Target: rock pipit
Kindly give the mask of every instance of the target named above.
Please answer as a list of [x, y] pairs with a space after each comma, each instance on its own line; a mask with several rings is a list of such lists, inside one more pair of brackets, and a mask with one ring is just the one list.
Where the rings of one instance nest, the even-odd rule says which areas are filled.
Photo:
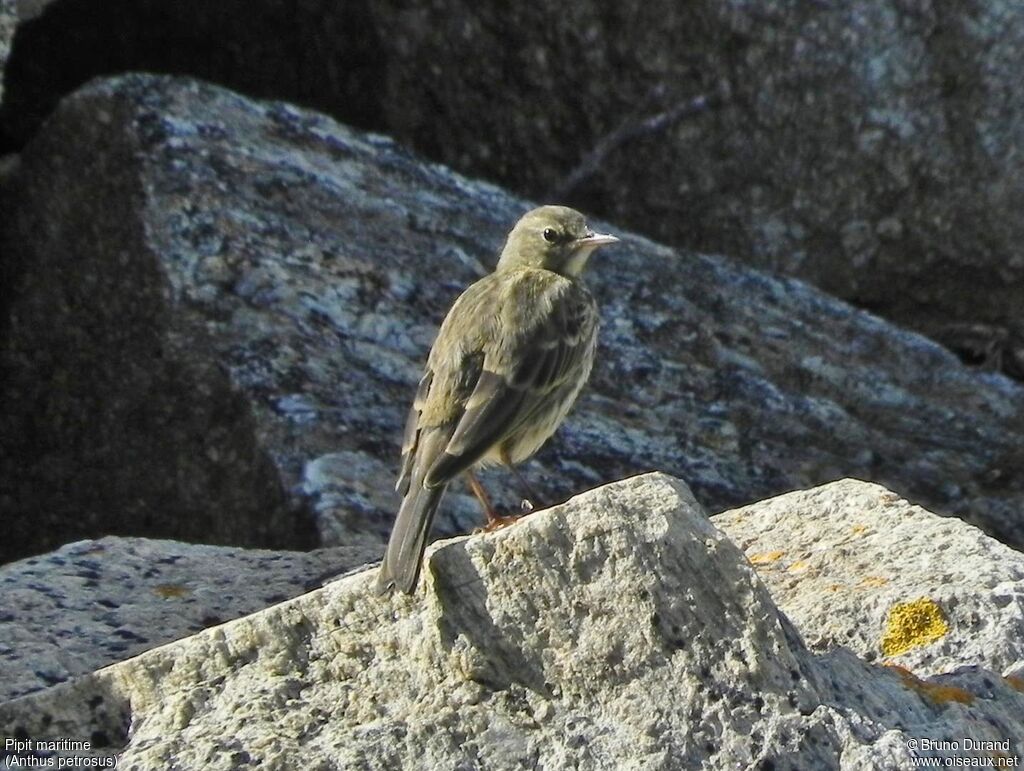
[[494, 272], [471, 285], [452, 305], [433, 345], [406, 424], [397, 489], [403, 498], [380, 570], [377, 590], [382, 593], [393, 587], [410, 594], [416, 586], [433, 516], [451, 479], [466, 470], [491, 519], [495, 516], [472, 473], [472, 467], [497, 463], [511, 466], [532, 456], [560, 425], [590, 375], [600, 319], [594, 298], [579, 278], [595, 248], [618, 241], [616, 237], [592, 232], [579, 212], [561, 206], [544, 206], [526, 213], [510, 232]]

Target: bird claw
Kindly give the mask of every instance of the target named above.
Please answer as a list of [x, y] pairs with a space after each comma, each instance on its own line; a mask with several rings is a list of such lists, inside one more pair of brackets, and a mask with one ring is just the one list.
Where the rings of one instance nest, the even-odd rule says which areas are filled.
[[474, 529], [471, 534], [491, 533], [509, 526], [513, 524], [524, 515], [520, 514], [500, 515], [494, 514], [489, 516], [488, 521], [484, 526]]

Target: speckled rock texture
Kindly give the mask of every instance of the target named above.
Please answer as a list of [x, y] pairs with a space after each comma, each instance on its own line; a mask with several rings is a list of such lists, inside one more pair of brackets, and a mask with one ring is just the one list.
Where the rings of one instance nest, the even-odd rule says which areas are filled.
[[[426, 3], [413, 11], [398, 2], [384, 3], [376, 18], [387, 28], [381, 39], [398, 65], [388, 69], [389, 131], [452, 165], [542, 198], [560, 189], [591, 152], [607, 150], [599, 167], [567, 198], [668, 244], [735, 256], [753, 264], [792, 273], [898, 321], [958, 342], [956, 322], [988, 322], [1004, 334], [987, 362], [1024, 376], [1024, 227], [1018, 214], [1024, 201], [1024, 85], [1024, 6], [1011, 0], [977, 3], [948, 0], [872, 0], [839, 4], [712, 0], [681, 4], [670, 0], [609, 6], [597, 1], [508, 11], [506, 4], [463, 1]], [[643, 120], [670, 116], [701, 94], [711, 106], [653, 131], [641, 128]]]
[[536, 199], [564, 199], [657, 240], [794, 274], [946, 342], [979, 363], [1024, 377], [1024, 258], [1021, 253], [1024, 125], [1024, 6], [1013, 0], [859, 0], [844, 3], [732, 0], [611, 4], [594, 0], [536, 6], [463, 0], [421, 3], [301, 0], [284, 5], [257, 1], [59, 0], [19, 26], [0, 123], [18, 143], [27, 140], [60, 97], [95, 75], [134, 70], [192, 74], [256, 96], [284, 98], [391, 135], [433, 159]]
[[0, 734], [30, 738], [95, 736], [94, 753], [117, 758], [120, 769], [462, 768], [647, 769], [772, 767], [781, 769], [912, 768], [916, 756], [990, 758], [1002, 751], [914, 751], [913, 739], [999, 742], [1008, 757], [1018, 756], [1024, 737], [1024, 695], [1008, 680], [964, 656], [959, 671], [927, 679], [863, 661], [846, 648], [810, 652], [739, 549], [711, 524], [683, 483], [654, 473], [599, 488], [495, 533], [443, 542], [430, 548], [424, 583], [416, 595], [379, 598], [372, 593], [373, 571], [355, 574], [311, 593], [65, 684], [0, 706]]
[[[67, 100], [23, 155], [10, 183], [12, 207], [0, 244], [18, 270], [0, 381], [7, 409], [0, 420], [0, 504], [9, 513], [4, 557], [46, 549], [75, 538], [128, 533], [280, 548], [310, 543], [310, 520], [327, 545], [359, 532], [384, 537], [396, 507], [393, 485], [401, 427], [434, 332], [455, 295], [490, 268], [508, 228], [532, 204], [419, 159], [386, 138], [355, 132], [325, 118], [278, 103], [256, 103], [218, 88], [181, 79], [133, 76], [95, 83]], [[624, 241], [600, 255], [587, 277], [604, 314], [597, 362], [589, 385], [566, 425], [524, 471], [547, 503], [603, 482], [654, 467], [688, 479], [701, 502], [714, 511], [845, 476], [872, 478], [939, 513], [959, 515], [1014, 545], [1022, 544], [1024, 388], [1003, 376], [965, 369], [944, 349], [792, 280], [774, 278], [720, 258], [673, 251], [600, 222]], [[458, 488], [442, 507], [440, 533], [463, 532], [481, 522], [478, 507]], [[500, 502], [515, 508], [520, 497], [509, 477], [496, 471], [489, 480]]]
[[[880, 486], [855, 480], [844, 480], [809, 490], [799, 491], [714, 516], [713, 521], [748, 557], [780, 608], [797, 626], [810, 650], [821, 653], [845, 646], [867, 661], [897, 665], [930, 676], [968, 664], [981, 666], [998, 673], [1024, 675], [1024, 556], [958, 519], [937, 517]], [[899, 608], [914, 604], [921, 610], [937, 607], [939, 622], [929, 626], [927, 613], [919, 614], [919, 625], [902, 625]], [[933, 625], [938, 636], [929, 641]]]
[[51, 553], [0, 566], [0, 699], [4, 700], [78, 676], [213, 625], [257, 611], [320, 585], [321, 578], [379, 559], [377, 543], [355, 544], [305, 553], [260, 551], [144, 539], [108, 537], [100, 540], [75, 542]]

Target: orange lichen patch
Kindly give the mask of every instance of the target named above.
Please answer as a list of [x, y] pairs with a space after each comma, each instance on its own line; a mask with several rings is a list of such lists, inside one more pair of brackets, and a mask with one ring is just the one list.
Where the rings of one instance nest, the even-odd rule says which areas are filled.
[[898, 665], [886, 665], [899, 675], [906, 686], [913, 689], [934, 702], [940, 704], [954, 702], [966, 704], [972, 704], [976, 696], [962, 688], [938, 684], [925, 681], [919, 678], [906, 668]]
[[890, 579], [880, 576], [869, 576], [862, 579], [857, 586], [866, 588], [879, 587], [883, 586], [889, 583]]
[[856, 524], [851, 529], [853, 534], [858, 535], [868, 532], [869, 526], [861, 524]]
[[757, 565], [768, 564], [773, 563], [780, 559], [784, 554], [785, 552], [778, 550], [755, 554], [750, 556], [749, 559], [752, 564]]
[[920, 598], [910, 602], [896, 604], [890, 609], [886, 623], [886, 628], [881, 641], [882, 652], [887, 656], [899, 655], [914, 648], [923, 646], [939, 640], [948, 633], [949, 627], [938, 604], [928, 598]]
[[1011, 675], [1004, 678], [1007, 683], [1017, 691], [1024, 692], [1024, 677], [1013, 675]]
[[971, 704], [975, 700], [975, 696], [965, 689], [954, 686], [946, 686], [922, 681], [921, 685], [917, 690], [934, 702], [941, 704], [953, 702], [967, 704]]
[[811, 566], [809, 562], [802, 560], [798, 560], [794, 562], [787, 568], [788, 572], [800, 572], [809, 569]]
[[153, 592], [164, 599], [179, 598], [190, 594], [192, 590], [188, 587], [176, 584], [162, 584], [153, 587]]

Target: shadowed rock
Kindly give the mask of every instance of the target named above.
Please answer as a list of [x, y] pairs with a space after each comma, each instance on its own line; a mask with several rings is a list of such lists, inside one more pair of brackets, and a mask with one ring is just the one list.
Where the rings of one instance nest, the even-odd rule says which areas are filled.
[[[422, 161], [385, 138], [354, 132], [323, 117], [278, 103], [256, 103], [214, 87], [172, 78], [132, 76], [94, 84], [64, 102], [6, 184], [12, 205], [0, 241], [13, 281], [2, 361], [5, 409], [0, 437], [0, 496], [9, 530], [2, 546], [6, 558], [109, 532], [284, 547], [311, 543], [310, 512], [325, 543], [337, 543], [356, 531], [384, 536], [397, 504], [392, 490], [401, 426], [432, 337], [452, 298], [491, 266], [505, 233], [530, 203]], [[597, 258], [588, 276], [603, 311], [600, 346], [592, 380], [567, 424], [525, 470], [546, 503], [609, 479], [656, 467], [688, 478], [700, 499], [713, 511], [843, 476], [875, 479], [940, 513], [960, 515], [1011, 543], [1021, 544], [1023, 391], [1005, 377], [968, 371], [940, 347], [792, 280], [774, 278], [719, 258], [673, 251], [602, 224], [626, 238]], [[481, 521], [475, 504], [457, 489], [443, 507], [439, 532], [462, 532]], [[490, 480], [506, 506], [518, 506], [516, 488], [499, 472]]]
[[[37, 0], [20, 2], [17, 28], [12, 0], [5, 1], [0, 18], [12, 40], [0, 126], [14, 148], [29, 139], [60, 98], [95, 76], [136, 70], [188, 74], [255, 96], [281, 98], [318, 109], [350, 124], [385, 132], [429, 157], [532, 198], [556, 198], [675, 246], [730, 255], [757, 266], [795, 275], [942, 341], [976, 363], [1024, 377], [1021, 232], [1024, 91], [1024, 9], [1015, 2], [860, 0], [838, 4], [707, 0], [613, 5], [593, 0], [537, 7], [462, 0], [430, 4], [305, 0], [284, 5], [253, 0]], [[982, 348], [996, 350], [980, 357], [963, 328], [986, 328]]]

